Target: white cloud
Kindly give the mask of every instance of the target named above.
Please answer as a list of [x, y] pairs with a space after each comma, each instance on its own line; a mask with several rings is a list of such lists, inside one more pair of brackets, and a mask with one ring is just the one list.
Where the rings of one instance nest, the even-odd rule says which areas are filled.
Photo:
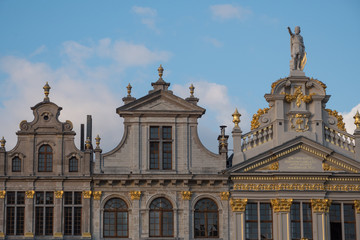
[[160, 31], [156, 26], [156, 21], [157, 13], [156, 9], [151, 8], [147, 7], [134, 6], [132, 9], [132, 11], [136, 14], [141, 17], [141, 22], [145, 25], [150, 29], [155, 31], [156, 33], [160, 33]]
[[41, 46], [34, 51], [34, 52], [30, 54], [30, 57], [32, 57], [40, 54], [46, 51], [47, 49], [48, 48], [44, 45]]
[[223, 46], [223, 43], [218, 40], [214, 38], [209, 37], [205, 37], [204, 40], [204, 41], [213, 45], [214, 46], [219, 48]]
[[347, 112], [341, 113], [343, 116], [343, 120], [345, 124], [346, 129], [348, 133], [353, 134], [355, 130], [354, 117], [357, 111], [359, 111], [360, 113], [360, 103], [353, 107], [350, 112]]
[[[0, 100], [0, 116], [2, 116], [0, 128], [0, 137], [4, 136], [7, 141], [7, 151], [15, 146], [17, 139], [15, 133], [19, 128], [19, 123], [24, 119], [30, 122], [34, 119], [30, 107], [42, 101], [44, 96], [42, 88], [47, 80], [51, 88], [49, 96], [50, 100], [63, 108], [59, 117], [61, 121], [69, 120], [73, 121], [74, 129], [77, 134], [76, 144], [78, 144], [80, 123], [85, 123], [87, 114], [93, 115], [93, 137], [99, 134], [102, 139], [101, 144], [105, 152], [111, 149], [120, 142], [123, 130], [122, 121], [114, 110], [122, 104], [120, 97], [112, 91], [110, 85], [106, 84], [110, 76], [118, 73], [119, 68], [123, 70], [130, 66], [142, 66], [168, 60], [171, 54], [165, 51], [152, 51], [145, 46], [121, 41], [111, 41], [111, 39], [103, 39], [92, 46], [86, 46], [73, 41], [63, 43], [63, 65], [57, 68], [52, 68], [46, 63], [36, 63], [26, 59], [10, 56], [0, 58], [0, 72], [8, 77], [0, 82], [0, 88], [2, 92]], [[102, 58], [106, 59], [108, 66], [93, 64]], [[127, 81], [122, 83], [122, 79], [117, 75], [118, 84], [127, 85]], [[87, 64], [86, 60], [93, 60], [91, 66]]]
[[240, 6], [236, 6], [231, 4], [221, 4], [217, 5], [214, 5], [210, 6], [210, 9], [214, 18], [217, 19], [223, 20], [234, 19], [244, 20], [249, 17], [252, 13], [252, 11], [246, 8]]

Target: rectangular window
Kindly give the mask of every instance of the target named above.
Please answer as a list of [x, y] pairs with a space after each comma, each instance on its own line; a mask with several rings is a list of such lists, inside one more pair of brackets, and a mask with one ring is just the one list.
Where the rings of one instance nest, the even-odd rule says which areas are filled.
[[171, 170], [172, 168], [172, 126], [165, 126], [161, 127], [157, 126], [151, 126], [150, 129], [150, 169], [154, 169]]
[[82, 201], [82, 193], [80, 192], [65, 192], [64, 196], [65, 200], [64, 205], [64, 234], [67, 235], [81, 235], [81, 229]]
[[272, 209], [270, 203], [249, 203], [246, 205], [245, 218], [245, 234], [246, 240], [254, 240], [267, 239], [272, 240], [273, 223], [272, 216]]
[[24, 230], [25, 208], [25, 193], [23, 192], [9, 192], [5, 195], [7, 196], [6, 203], [6, 234], [9, 235], [24, 235]]
[[330, 215], [330, 227], [331, 239], [348, 240], [355, 240], [356, 238], [356, 224], [354, 204], [334, 203], [332, 204], [331, 204], [329, 213]]
[[303, 238], [306, 238], [310, 240], [313, 238], [312, 235], [312, 215], [311, 204], [309, 203], [293, 203], [291, 206], [290, 216], [291, 220], [291, 239], [294, 240], [299, 240]]
[[36, 192], [35, 195], [35, 235], [40, 236], [47, 235], [51, 235], [53, 234], [54, 202], [54, 193], [52, 192]]

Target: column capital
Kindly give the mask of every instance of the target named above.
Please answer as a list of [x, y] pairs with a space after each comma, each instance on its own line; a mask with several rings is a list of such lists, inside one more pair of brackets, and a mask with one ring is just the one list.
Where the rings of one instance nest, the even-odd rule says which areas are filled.
[[55, 193], [55, 198], [58, 199], [62, 199], [63, 193], [65, 192], [61, 191], [57, 191], [53, 192]]
[[221, 200], [229, 200], [230, 194], [230, 192], [221, 192], [220, 194]]
[[82, 233], [82, 238], [91, 238], [91, 233], [89, 232], [86, 232]]
[[354, 206], [357, 214], [360, 214], [360, 200], [354, 200]]
[[246, 199], [237, 199], [231, 198], [230, 201], [230, 205], [232, 209], [233, 212], [244, 212], [246, 208], [246, 205], [248, 200]]
[[4, 190], [0, 190], [0, 199], [4, 199], [6, 194], [6, 191]]
[[63, 234], [60, 232], [55, 232], [53, 236], [53, 237], [58, 238], [63, 238]]
[[191, 200], [192, 194], [192, 192], [190, 191], [182, 191], [181, 193], [183, 201], [184, 200]]
[[141, 195], [141, 191], [131, 191], [129, 194], [131, 198], [131, 200], [140, 200]]
[[102, 191], [94, 191], [93, 196], [94, 200], [100, 200], [102, 195]]
[[33, 197], [35, 193], [35, 191], [33, 190], [28, 190], [30, 191], [26, 191], [25, 194], [27, 199], [33, 199]]
[[330, 206], [332, 201], [329, 199], [311, 199], [311, 204], [314, 212], [317, 213], [328, 213], [329, 211]]
[[292, 203], [293, 199], [271, 199], [271, 204], [274, 210], [274, 212], [290, 212], [290, 210]]
[[83, 191], [82, 194], [84, 199], [90, 199], [91, 197], [92, 191], [88, 190], [90, 191]]

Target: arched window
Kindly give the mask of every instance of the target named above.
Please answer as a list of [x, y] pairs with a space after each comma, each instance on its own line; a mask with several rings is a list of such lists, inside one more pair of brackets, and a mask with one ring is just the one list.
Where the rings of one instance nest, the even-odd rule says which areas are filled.
[[171, 203], [165, 198], [160, 198], [154, 199], [150, 206], [150, 213], [149, 218], [150, 226], [150, 237], [172, 237], [173, 235], [173, 208]]
[[194, 231], [195, 237], [210, 238], [219, 237], [219, 233], [218, 214], [218, 206], [213, 200], [206, 198], [198, 201], [195, 206], [194, 219], [195, 223], [194, 224]]
[[21, 172], [21, 161], [19, 157], [14, 157], [12, 160], [12, 172]]
[[121, 199], [117, 198], [113, 198], [108, 201], [105, 205], [104, 212], [104, 231], [103, 233], [104, 237], [120, 238], [124, 238], [128, 237], [128, 207], [126, 203]]
[[38, 171], [41, 172], [52, 172], [53, 158], [52, 148], [48, 145], [42, 145], [39, 150], [38, 161]]
[[71, 157], [69, 160], [69, 172], [78, 172], [78, 161], [76, 157]]

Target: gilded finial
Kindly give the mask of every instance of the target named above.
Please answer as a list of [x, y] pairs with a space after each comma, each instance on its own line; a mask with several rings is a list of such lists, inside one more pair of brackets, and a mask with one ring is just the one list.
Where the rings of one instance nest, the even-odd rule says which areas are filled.
[[6, 147], [5, 146], [6, 141], [3, 136], [1, 140], [0, 139], [1, 147], [2, 148]]
[[48, 83], [47, 81], [44, 87], [43, 86], [45, 96], [44, 101], [49, 101], [49, 97], [48, 96], [51, 88]]
[[360, 115], [358, 110], [357, 112], [353, 118], [355, 119], [354, 124], [355, 124], [357, 129], [359, 129], [360, 127]]
[[159, 77], [159, 79], [162, 79], [164, 69], [163, 68], [161, 64], [160, 65], [158, 69]]
[[126, 88], [127, 88], [128, 97], [131, 97], [131, 93], [132, 85], [131, 87], [130, 82]]
[[91, 144], [90, 137], [87, 137], [87, 140], [85, 142], [85, 149], [90, 149], [91, 148]]
[[191, 96], [189, 97], [194, 97], [194, 94], [193, 96], [195, 87], [194, 87], [192, 83], [190, 87], [189, 86]]
[[236, 108], [234, 113], [232, 114], [233, 118], [233, 122], [235, 125], [235, 127], [239, 127], [240, 119], [241, 114], [238, 112], [237, 108]]
[[100, 141], [101, 139], [98, 134], [95, 139], [96, 141], [96, 147], [97, 149], [100, 148]]

